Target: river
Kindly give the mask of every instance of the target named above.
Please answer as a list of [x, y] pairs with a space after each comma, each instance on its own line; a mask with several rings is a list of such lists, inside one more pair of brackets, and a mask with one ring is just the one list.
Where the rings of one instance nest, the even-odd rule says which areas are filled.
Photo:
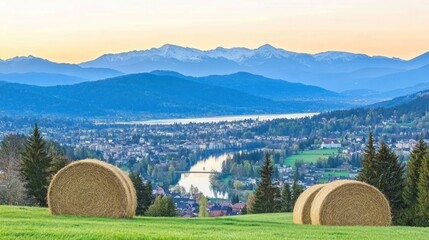
[[236, 121], [252, 119], [255, 120], [257, 119], [262, 121], [265, 120], [270, 120], [284, 118], [289, 119], [309, 117], [319, 114], [317, 113], [293, 113], [291, 114], [273, 114], [251, 115], [246, 115], [224, 116], [209, 117], [193, 118], [167, 119], [148, 120], [142, 121], [115, 122], [115, 124], [136, 125], [140, 125], [144, 124], [151, 125], [157, 125], [161, 124], [164, 125], [173, 124], [177, 123], [177, 124], [200, 123], [215, 123], [225, 121], [229, 122], [232, 121]]
[[[219, 192], [216, 192], [211, 188], [210, 177], [211, 174], [207, 173], [182, 173], [178, 185], [184, 187], [186, 191], [189, 191], [192, 185], [195, 187], [206, 196], [210, 198], [228, 198], [227, 193], [223, 194]], [[220, 172], [222, 169], [222, 163], [232, 154], [224, 154], [219, 156], [211, 156], [205, 159], [198, 162], [190, 168], [190, 172], [200, 171], [205, 172], [215, 171]]]

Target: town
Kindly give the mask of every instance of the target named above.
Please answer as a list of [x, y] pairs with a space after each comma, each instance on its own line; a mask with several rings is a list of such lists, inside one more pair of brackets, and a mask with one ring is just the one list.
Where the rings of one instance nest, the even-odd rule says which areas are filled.
[[[251, 120], [180, 124], [112, 124], [96, 121], [45, 118], [40, 124], [43, 136], [76, 151], [90, 151], [92, 155], [119, 166], [128, 171], [137, 169], [145, 179], [154, 182], [154, 195], [167, 194], [172, 196], [181, 215], [189, 217], [198, 215], [198, 192], [183, 191], [175, 191], [175, 186], [182, 176], [176, 171], [188, 171], [193, 165], [209, 156], [222, 154], [263, 150], [276, 152], [275, 166], [277, 179], [280, 184], [291, 184], [299, 173], [299, 182], [304, 188], [322, 182], [328, 182], [339, 179], [355, 179], [360, 167], [360, 160], [369, 128], [364, 128], [357, 132], [329, 132], [329, 137], [323, 137], [310, 139], [305, 136], [285, 136], [267, 133], [259, 134], [255, 130], [268, 123], [267, 121]], [[255, 174], [227, 174], [222, 186], [214, 184], [214, 188], [220, 191], [229, 193], [230, 197], [238, 194], [239, 202], [232, 202], [228, 199], [209, 199], [209, 211], [212, 216], [240, 214], [245, 204], [247, 194], [253, 191], [259, 181], [257, 172], [259, 162], [255, 162]], [[27, 135], [32, 129], [34, 122], [31, 118], [12, 119], [4, 116], [0, 121], [0, 139], [9, 134], [20, 134]], [[388, 143], [403, 162], [419, 140], [408, 136], [417, 136], [422, 133], [404, 130], [394, 136], [397, 141]], [[374, 127], [387, 128], [398, 124], [391, 119]], [[148, 163], [143, 168], [140, 163], [144, 162]]]

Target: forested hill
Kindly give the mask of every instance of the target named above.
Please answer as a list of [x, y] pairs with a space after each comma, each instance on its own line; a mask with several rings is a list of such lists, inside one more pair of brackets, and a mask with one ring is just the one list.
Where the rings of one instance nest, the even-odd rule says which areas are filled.
[[[197, 116], [243, 114], [254, 114], [320, 111], [328, 109], [338, 108], [338, 104], [334, 103], [315, 101], [294, 100], [288, 101], [277, 101], [230, 88], [202, 83], [174, 76], [163, 76], [151, 74], [132, 74], [99, 81], [94, 81], [65, 86], [40, 87], [13, 83], [0, 82], [0, 112], [19, 114], [25, 113], [36, 114], [56, 114], [77, 116], [100, 116], [124, 114], [127, 116], [139, 114], [178, 116]], [[301, 85], [303, 91], [310, 87]]]
[[375, 105], [371, 105], [371, 108], [394, 108], [398, 110], [407, 111], [405, 110], [420, 111], [427, 111], [429, 104], [429, 90], [425, 90], [417, 93], [404, 96], [395, 98], [391, 100], [374, 104]]
[[[342, 110], [327, 112], [311, 117], [299, 119], [278, 119], [267, 122], [253, 129], [253, 132], [260, 134], [287, 135], [285, 136], [304, 137], [310, 139], [320, 136], [337, 138], [341, 138], [347, 135], [364, 136], [370, 131], [387, 136], [392, 133], [390, 137], [394, 138], [395, 134], [407, 132], [411, 134], [414, 132], [421, 131], [425, 134], [424, 138], [429, 138], [429, 90], [401, 97], [364, 108], [357, 108], [349, 110]], [[409, 136], [415, 138], [419, 138], [423, 136]]]
[[337, 100], [345, 101], [346, 99], [339, 94], [316, 86], [306, 85], [299, 83], [287, 82], [289, 81], [268, 78], [260, 75], [251, 74], [246, 72], [242, 72], [226, 75], [214, 75], [203, 77], [191, 77], [182, 75], [178, 73], [165, 71], [155, 71], [151, 73], [158, 75], [174, 76], [194, 81], [199, 83], [222, 87], [234, 89], [242, 92], [276, 101], [301, 100], [306, 100], [339, 101]]

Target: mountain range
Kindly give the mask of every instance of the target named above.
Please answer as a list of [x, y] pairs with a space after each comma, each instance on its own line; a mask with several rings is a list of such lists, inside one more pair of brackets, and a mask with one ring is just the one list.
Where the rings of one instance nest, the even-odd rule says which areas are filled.
[[[42, 86], [71, 84], [79, 82], [97, 80], [135, 73], [150, 72], [158, 70], [178, 72], [187, 76], [199, 77], [213, 75], [228, 75], [240, 72], [246, 72], [271, 78], [321, 87], [336, 92], [361, 90], [382, 92], [398, 90], [429, 82], [428, 76], [429, 66], [429, 52], [410, 60], [388, 57], [335, 51], [331, 51], [314, 54], [292, 52], [271, 46], [267, 44], [255, 49], [250, 49], [241, 47], [231, 48], [225, 48], [219, 47], [212, 50], [204, 50], [167, 44], [161, 47], [145, 50], [111, 54], [105, 54], [93, 60], [77, 64], [54, 63], [48, 60], [31, 56], [25, 57], [17, 57], [0, 61], [1, 81], [16, 82]], [[42, 80], [33, 81], [35, 73], [45, 75]]]
[[103, 116], [111, 114], [149, 114], [174, 116], [293, 112], [324, 111], [366, 105], [429, 89], [429, 52], [410, 60], [334, 51], [313, 54], [293, 52], [267, 45], [255, 49], [241, 48], [218, 48], [211, 50], [204, 50], [167, 44], [159, 48], [121, 53], [103, 55], [96, 59], [79, 64], [58, 63], [32, 56], [0, 60], [0, 111], [8, 113], [54, 114]]
[[[110, 68], [127, 73], [148, 72], [156, 70], [164, 70], [180, 72], [185, 75], [195, 76], [224, 75], [239, 72], [248, 72], [254, 74], [262, 75], [266, 77], [314, 85], [335, 91], [366, 89], [381, 91], [394, 90], [409, 87], [418, 84], [428, 82], [427, 75], [427, 65], [429, 65], [429, 52], [408, 61], [402, 59], [379, 56], [371, 56], [346, 52], [331, 51], [314, 54], [292, 52], [269, 45], [264, 45], [256, 49], [238, 48], [219, 48], [205, 51], [197, 49], [167, 44], [162, 47], [139, 51], [134, 51], [115, 54], [105, 54], [94, 60], [79, 64], [84, 67]], [[386, 81], [389, 83], [386, 90]], [[389, 84], [392, 78], [393, 84]]]
[[111, 77], [123, 75], [124, 73], [112, 69], [102, 68], [82, 67], [76, 64], [60, 63], [53, 62], [46, 59], [30, 56], [26, 57], [17, 57], [5, 60], [0, 60], [0, 80], [11, 82], [16, 82], [34, 85], [44, 85], [48, 84], [59, 85], [71, 84], [86, 81], [103, 79]]

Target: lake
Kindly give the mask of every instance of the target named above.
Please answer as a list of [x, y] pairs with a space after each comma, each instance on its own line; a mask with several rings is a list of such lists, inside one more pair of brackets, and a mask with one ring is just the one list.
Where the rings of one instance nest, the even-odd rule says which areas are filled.
[[[213, 191], [211, 187], [210, 178], [211, 174], [207, 173], [182, 173], [179, 181], [177, 185], [184, 187], [186, 191], [190, 192], [189, 191], [192, 185], [195, 187], [207, 197], [212, 198], [228, 198], [228, 195]], [[189, 172], [200, 171], [206, 172], [215, 171], [220, 172], [222, 169], [222, 163], [232, 154], [224, 154], [217, 156], [211, 156], [205, 159], [198, 162], [190, 168]]]
[[250, 119], [255, 120], [257, 119], [262, 121], [267, 120], [279, 119], [283, 118], [288, 119], [293, 119], [298, 118], [309, 117], [319, 114], [317, 113], [293, 113], [289, 114], [271, 114], [249, 115], [245, 115], [223, 116], [207, 117], [195, 118], [189, 118], [167, 119], [162, 119], [139, 121], [115, 122], [115, 124], [138, 125], [146, 124], [149, 125], [157, 125], [161, 124], [162, 125], [175, 124], [204, 123], [215, 123], [225, 121], [229, 122], [234, 121], [239, 121], [246, 120]]

